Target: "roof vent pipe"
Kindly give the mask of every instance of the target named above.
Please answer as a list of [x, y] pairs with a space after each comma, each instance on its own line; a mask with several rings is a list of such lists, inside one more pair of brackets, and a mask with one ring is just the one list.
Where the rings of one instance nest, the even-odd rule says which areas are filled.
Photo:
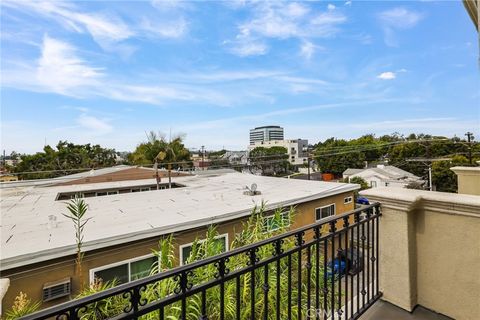
[[57, 217], [54, 215], [49, 215], [48, 220], [49, 218], [49, 224], [48, 229], [52, 229], [57, 227]]

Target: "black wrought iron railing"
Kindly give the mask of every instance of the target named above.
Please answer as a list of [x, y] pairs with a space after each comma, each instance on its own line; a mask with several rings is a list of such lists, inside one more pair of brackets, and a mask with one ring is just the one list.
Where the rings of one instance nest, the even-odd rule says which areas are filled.
[[68, 302], [27, 316], [23, 319], [145, 319], [286, 319], [358, 319], [381, 295], [378, 282], [379, 268], [379, 223], [380, 209], [379, 204], [372, 204], [345, 214], [329, 217], [311, 225], [274, 236], [268, 239], [145, 278], [118, 286], [90, 296]]

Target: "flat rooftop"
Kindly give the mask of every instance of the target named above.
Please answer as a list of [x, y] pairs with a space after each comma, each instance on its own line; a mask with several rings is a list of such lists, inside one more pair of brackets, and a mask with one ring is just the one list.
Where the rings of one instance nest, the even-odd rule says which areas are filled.
[[[89, 207], [87, 217], [91, 219], [85, 227], [84, 236], [84, 250], [87, 251], [171, 233], [242, 217], [249, 215], [254, 205], [266, 202], [267, 208], [271, 209], [292, 205], [358, 189], [358, 185], [353, 184], [299, 180], [259, 176], [240, 173], [230, 170], [212, 170], [192, 176], [174, 177], [171, 181], [186, 186], [181, 188], [130, 193], [84, 198]], [[26, 186], [0, 189], [1, 226], [0, 267], [4, 270], [76, 253], [73, 223], [61, 214], [67, 212], [65, 201], [56, 201], [58, 193], [75, 192], [105, 188], [118, 188], [156, 183], [154, 179], [112, 182], [66, 186]], [[245, 187], [257, 183], [259, 195], [244, 195]], [[55, 224], [50, 223], [51, 215], [56, 219]]]

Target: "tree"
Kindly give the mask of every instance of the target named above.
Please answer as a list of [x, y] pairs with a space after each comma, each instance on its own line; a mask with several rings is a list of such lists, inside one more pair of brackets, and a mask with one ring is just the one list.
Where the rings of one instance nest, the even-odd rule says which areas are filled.
[[365, 165], [365, 154], [359, 150], [362, 142], [358, 142], [355, 146], [355, 142], [351, 142], [341, 139], [330, 138], [324, 142], [317, 145], [314, 153], [316, 162], [321, 171], [327, 173], [331, 173], [337, 176], [341, 175], [347, 168], [363, 168]]
[[456, 166], [462, 166], [469, 165], [468, 159], [464, 156], [454, 156], [451, 161], [437, 161], [432, 163], [432, 179], [433, 183], [436, 187], [436, 191], [453, 192], [457, 192], [458, 187], [457, 180], [455, 173], [449, 168]]
[[369, 187], [368, 183], [362, 178], [357, 176], [349, 179], [350, 184], [351, 183], [358, 184], [361, 186], [360, 190], [364, 190], [369, 188]]
[[276, 175], [279, 172], [287, 172], [289, 168], [288, 155], [288, 151], [286, 148], [278, 146], [274, 146], [269, 148], [261, 147], [257, 147], [250, 151], [249, 156], [250, 165], [258, 168], [262, 170], [263, 174], [269, 175], [270, 174]]
[[25, 179], [29, 179], [52, 178], [69, 174], [78, 169], [105, 167], [115, 165], [115, 150], [104, 148], [98, 145], [92, 145], [88, 144], [82, 145], [78, 145], [64, 141], [59, 141], [55, 149], [48, 145], [44, 147], [43, 151], [32, 155], [21, 155], [21, 161], [15, 168], [15, 172], [19, 173], [20, 178]]
[[[137, 165], [152, 165], [156, 161], [160, 164], [164, 164], [171, 163], [173, 168], [179, 168], [191, 165], [190, 153], [188, 149], [184, 146], [182, 137], [180, 135], [169, 142], [166, 141], [165, 137], [152, 131], [147, 136], [147, 141], [140, 143], [132, 153], [128, 157], [129, 163]], [[162, 151], [165, 155], [161, 160], [159, 155]]]
[[[368, 134], [358, 138], [349, 140], [330, 138], [318, 143], [314, 145], [315, 150], [314, 152], [316, 161], [321, 171], [325, 172], [329, 172], [339, 176], [348, 168], [363, 168], [367, 162], [388, 163], [419, 176], [426, 176], [427, 172], [426, 162], [408, 161], [412, 159], [424, 158], [428, 159], [443, 158], [450, 158], [459, 155], [467, 155], [471, 147], [474, 160], [479, 159], [480, 151], [480, 143], [468, 143], [464, 140], [457, 137], [449, 138], [442, 136], [435, 136], [421, 133], [417, 134], [412, 133], [405, 136], [398, 133], [394, 133], [390, 135], [384, 135], [378, 138], [372, 134]], [[452, 188], [447, 188], [441, 187], [442, 190], [452, 190]], [[441, 180], [452, 174], [448, 172]]]

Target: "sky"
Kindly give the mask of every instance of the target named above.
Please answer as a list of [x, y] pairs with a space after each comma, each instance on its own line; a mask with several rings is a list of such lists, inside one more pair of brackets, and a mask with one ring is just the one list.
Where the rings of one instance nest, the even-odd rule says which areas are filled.
[[56, 2], [1, 0], [1, 146], [8, 154], [13, 150], [24, 153], [40, 152], [45, 144], [55, 145], [60, 140], [82, 143], [93, 143], [123, 151], [133, 150], [151, 130], [170, 136], [183, 135], [188, 148], [243, 150], [249, 142], [249, 128], [265, 125], [281, 125], [287, 139], [306, 138], [312, 144], [330, 137], [354, 138], [363, 134], [418, 133], [463, 137], [470, 130], [480, 139], [480, 89], [478, 66], [478, 35], [461, 1], [310, 1], [306, 2], [264, 1], [183, 2], [177, 1], [94, 1]]

